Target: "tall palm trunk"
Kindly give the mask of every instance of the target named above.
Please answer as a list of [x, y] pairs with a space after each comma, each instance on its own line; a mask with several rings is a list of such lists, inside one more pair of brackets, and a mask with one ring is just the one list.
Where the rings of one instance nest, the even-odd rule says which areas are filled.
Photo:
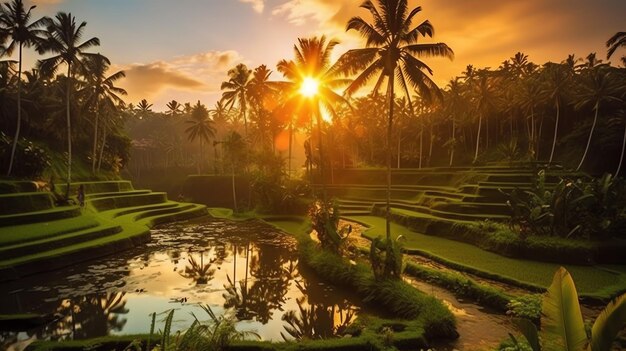
[[319, 166], [321, 182], [322, 190], [322, 198], [325, 204], [327, 199], [326, 194], [326, 182], [324, 168], [324, 158], [322, 136], [322, 131], [321, 112], [319, 106], [316, 101], [315, 108], [315, 112], [317, 127], [318, 138], [319, 156], [320, 157]]
[[96, 166], [97, 152], [98, 129], [99, 115], [99, 104], [97, 101], [96, 106], [95, 116], [94, 127], [93, 145], [92, 154], [92, 173], [95, 173]]
[[420, 125], [419, 152], [419, 164], [418, 168], [420, 169], [422, 168], [423, 152], [423, 137], [424, 131], [423, 120], [422, 120]]
[[452, 167], [454, 156], [456, 140], [455, 138], [456, 130], [455, 131], [456, 127], [454, 116], [452, 119], [452, 142], [450, 156], [449, 166]]
[[477, 135], [476, 139], [476, 143], [475, 154], [473, 162], [474, 164], [477, 160], [480, 143], [480, 137], [482, 126], [482, 113], [480, 113], [479, 116], [479, 121]]
[[107, 134], [107, 130], [106, 125], [102, 128], [103, 130], [102, 142], [100, 148], [100, 154], [98, 160], [97, 173], [101, 172], [100, 171], [103, 157], [104, 149], [106, 144]]
[[400, 169], [401, 151], [401, 131], [399, 131], [397, 149], [397, 169]]
[[21, 79], [22, 65], [22, 44], [20, 41], [19, 48], [19, 56], [18, 71], [17, 94], [17, 122], [15, 134], [12, 147], [9, 165], [7, 172], [7, 176], [10, 176], [12, 171], [16, 149], [19, 138], [21, 127], [21, 87], [22, 83]]
[[559, 100], [557, 97], [556, 102], [556, 118], [555, 123], [554, 134], [551, 152], [550, 157], [548, 162], [552, 164], [557, 138], [559, 120], [560, 108]]
[[231, 175], [232, 185], [233, 205], [235, 213], [239, 212], [238, 211], [237, 202], [236, 190], [235, 179], [235, 164], [233, 159], [231, 157]]
[[290, 179], [292, 175], [291, 173], [292, 153], [293, 133], [293, 115], [290, 114], [289, 130], [288, 151], [288, 176]]
[[618, 176], [621, 169], [626, 149], [626, 123], [625, 121], [624, 132], [622, 147], [621, 151], [620, 160], [617, 169], [615, 173], [615, 177], [617, 177]]
[[598, 115], [599, 107], [599, 102], [596, 102], [594, 109], [595, 109], [595, 113], [592, 125], [587, 142], [586, 147], [580, 162], [575, 171], [579, 171], [583, 164], [589, 149], [591, 141], [596, 124]]
[[66, 198], [70, 197], [69, 196], [71, 180], [72, 158], [72, 153], [71, 130], [70, 105], [71, 74], [71, 63], [68, 63], [67, 77], [66, 92], [66, 113], [67, 135], [68, 149], [67, 172], [67, 177]]
[[427, 167], [430, 167], [430, 162], [432, 158], [433, 148], [434, 141], [433, 124], [431, 123], [429, 127], [429, 151], [428, 156]]
[[391, 194], [391, 185], [392, 177], [391, 168], [392, 160], [391, 149], [392, 131], [394, 107], [394, 78], [393, 69], [389, 75], [388, 87], [389, 109], [389, 115], [387, 129], [386, 152], [387, 169], [386, 204], [386, 214], [385, 218], [386, 222], [385, 229], [386, 227], [386, 238], [388, 243], [390, 242], [391, 238], [390, 222], [391, 218], [390, 204]]
[[531, 121], [530, 136], [529, 149], [531, 156], [535, 159], [536, 159], [535, 148], [535, 128], [534, 111], [534, 107], [531, 106]]

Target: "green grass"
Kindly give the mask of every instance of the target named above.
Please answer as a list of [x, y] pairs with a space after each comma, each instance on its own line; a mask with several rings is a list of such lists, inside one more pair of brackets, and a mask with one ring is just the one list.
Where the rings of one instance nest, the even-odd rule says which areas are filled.
[[[391, 223], [392, 236], [404, 235], [405, 239], [404, 246], [407, 250], [430, 257], [451, 265], [458, 269], [470, 271], [480, 275], [525, 287], [540, 290], [547, 289], [555, 272], [560, 264], [539, 262], [505, 257], [483, 250], [472, 245], [437, 237], [420, 234], [396, 223]], [[581, 296], [593, 299], [608, 299], [626, 291], [626, 266], [608, 265], [588, 266], [564, 265], [572, 275]], [[385, 222], [383, 218], [372, 216], [351, 216], [347, 218], [362, 223], [370, 227], [363, 235], [368, 238], [372, 239], [384, 234]]]
[[42, 223], [36, 223], [5, 227], [0, 227], [0, 246], [6, 246], [22, 242], [32, 241], [76, 231], [94, 227], [100, 224], [92, 215], [87, 214], [82, 216], [58, 220]]

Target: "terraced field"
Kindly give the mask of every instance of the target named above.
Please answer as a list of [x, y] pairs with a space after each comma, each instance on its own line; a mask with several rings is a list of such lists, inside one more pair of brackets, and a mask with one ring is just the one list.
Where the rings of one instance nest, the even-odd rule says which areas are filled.
[[[160, 223], [196, 217], [207, 213], [205, 205], [169, 201], [166, 194], [147, 190], [135, 190], [129, 181], [76, 182], [70, 185], [70, 194], [74, 194], [81, 184], [85, 190], [85, 208], [74, 205], [56, 205], [52, 192], [37, 191], [36, 183], [28, 182], [0, 182], [0, 282], [39, 272], [51, 270], [132, 247], [150, 239], [149, 228]], [[59, 190], [62, 194], [66, 189], [62, 185]]]

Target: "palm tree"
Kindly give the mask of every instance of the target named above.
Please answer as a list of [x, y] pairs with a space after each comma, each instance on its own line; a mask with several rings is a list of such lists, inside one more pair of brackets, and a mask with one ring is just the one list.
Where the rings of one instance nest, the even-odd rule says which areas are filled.
[[450, 155], [449, 166], [452, 167], [453, 163], [455, 150], [457, 142], [456, 137], [456, 125], [457, 115], [463, 112], [462, 88], [458, 78], [449, 81], [447, 88], [448, 96], [448, 102], [447, 106], [449, 110], [448, 113], [449, 114], [452, 126], [451, 137], [447, 144], [449, 144], [450, 151]]
[[39, 64], [42, 71], [52, 74], [58, 69], [61, 64], [67, 65], [66, 106], [66, 115], [68, 150], [67, 179], [66, 196], [68, 196], [70, 187], [71, 179], [72, 152], [71, 135], [70, 102], [73, 79], [74, 65], [81, 66], [80, 58], [84, 54], [84, 50], [100, 45], [99, 39], [94, 37], [80, 43], [86, 24], [84, 21], [77, 25], [75, 17], [70, 13], [58, 12], [54, 19], [47, 19], [47, 28], [46, 39], [43, 46], [40, 51], [43, 53], [51, 52], [57, 55], [40, 61]]
[[266, 133], [268, 125], [268, 121], [264, 118], [266, 114], [267, 106], [276, 94], [277, 83], [268, 81], [272, 71], [268, 69], [266, 65], [262, 65], [254, 69], [251, 79], [248, 84], [249, 99], [254, 104], [256, 111], [256, 116], [260, 134], [261, 144], [263, 147], [267, 147]]
[[233, 198], [234, 211], [238, 213], [237, 198], [236, 194], [235, 177], [235, 170], [237, 165], [242, 159], [245, 148], [245, 143], [242, 138], [241, 135], [236, 132], [232, 131], [227, 136], [221, 143], [223, 144], [225, 153], [229, 156], [231, 167], [232, 190]]
[[[475, 97], [475, 105], [479, 116], [476, 143], [475, 153], [473, 161], [474, 163], [477, 161], [480, 143], [482, 121], [487, 118], [490, 112], [493, 108], [497, 99], [494, 84], [494, 78], [488, 76], [488, 72], [480, 72], [480, 78], [476, 86]], [[488, 147], [489, 130], [487, 127], [486, 139], [487, 147]]]
[[[339, 102], [348, 104], [347, 100], [333, 90], [347, 84], [349, 80], [336, 77], [339, 72], [333, 69], [330, 62], [330, 58], [333, 48], [339, 43], [334, 40], [327, 41], [325, 36], [302, 39], [298, 38], [298, 45], [294, 45], [295, 60], [290, 61], [282, 60], [277, 64], [277, 68], [289, 82], [280, 83], [284, 92], [288, 96], [287, 101], [293, 102], [297, 100], [304, 111], [315, 117], [317, 128], [320, 162], [319, 166], [322, 188], [322, 199], [326, 201], [325, 187], [324, 160], [322, 136], [322, 124], [321, 107], [335, 116], [334, 104]], [[312, 90], [306, 93], [303, 88], [307, 86]]]
[[440, 96], [439, 89], [429, 76], [433, 71], [422, 61], [418, 57], [440, 56], [452, 58], [454, 53], [445, 43], [423, 44], [417, 44], [419, 36], [433, 36], [435, 30], [428, 20], [412, 28], [413, 18], [421, 11], [421, 7], [416, 7], [409, 12], [407, 0], [377, 0], [378, 6], [374, 5], [372, 1], [368, 0], [362, 3], [361, 7], [369, 11], [373, 18], [373, 22], [369, 23], [360, 17], [354, 17], [347, 23], [347, 31], [354, 30], [360, 33], [366, 39], [366, 47], [349, 51], [342, 56], [337, 64], [337, 71], [358, 75], [345, 91], [349, 96], [368, 83], [374, 76], [379, 74], [374, 87], [374, 92], [378, 91], [386, 78], [387, 80], [387, 96], [389, 108], [386, 149], [387, 161], [386, 237], [390, 241], [391, 154], [391, 141], [392, 135], [395, 79], [398, 78], [398, 83], [408, 98], [410, 97], [409, 86], [417, 89], [422, 97], [428, 97], [434, 94]]
[[617, 49], [621, 47], [626, 47], [626, 32], [618, 32], [610, 38], [606, 43], [607, 48], [607, 59], [610, 59]]
[[7, 176], [11, 176], [17, 144], [20, 135], [22, 110], [21, 105], [21, 91], [22, 81], [21, 77], [22, 69], [22, 53], [23, 47], [29, 47], [39, 45], [45, 32], [45, 31], [38, 28], [44, 27], [46, 22], [46, 18], [42, 18], [30, 23], [31, 16], [31, 12], [36, 6], [32, 6], [25, 12], [23, 0], [14, 0], [9, 3], [0, 4], [0, 31], [4, 33], [0, 35], [0, 43], [4, 42], [5, 37], [11, 39], [6, 47], [0, 47], [0, 52], [10, 56], [13, 52], [16, 46], [18, 47], [18, 65], [17, 88], [17, 121], [15, 134], [13, 142]]
[[568, 86], [569, 80], [561, 65], [548, 63], [543, 71], [545, 75], [545, 82], [541, 93], [544, 98], [544, 100], [553, 102], [556, 110], [556, 114], [552, 147], [548, 163], [552, 163], [557, 139], [560, 113], [560, 108], [563, 102]]
[[183, 113], [183, 106], [175, 100], [173, 100], [166, 104], [167, 109], [168, 107], [168, 111], [166, 111], [166, 114], [170, 116], [175, 117]]
[[229, 81], [222, 82], [220, 90], [224, 90], [221, 100], [225, 102], [226, 106], [231, 110], [237, 102], [244, 122], [244, 130], [246, 140], [248, 135], [248, 129], [246, 111], [247, 113], [248, 91], [248, 86], [252, 72], [245, 64], [238, 64], [236, 67], [228, 71]]
[[114, 83], [125, 76], [124, 71], [119, 71], [106, 77], [111, 64], [108, 58], [100, 54], [84, 54], [85, 59], [83, 61], [84, 73], [87, 83], [85, 87], [78, 92], [85, 94], [85, 104], [92, 107], [95, 113], [94, 120], [94, 130], [92, 160], [92, 172], [95, 173], [96, 168], [98, 131], [100, 111], [102, 107], [111, 110], [115, 110], [117, 105], [124, 102], [118, 95], [127, 95], [126, 90], [115, 86]]
[[137, 105], [135, 109], [136, 112], [139, 119], [143, 119], [148, 117], [152, 115], [153, 112], [151, 108], [152, 108], [153, 104], [148, 103], [147, 99], [142, 99]]
[[579, 164], [576, 169], [578, 171], [582, 167], [589, 149], [594, 130], [597, 122], [601, 102], [618, 102], [622, 100], [618, 96], [624, 89], [625, 84], [619, 79], [613, 79], [611, 73], [607, 67], [597, 66], [583, 76], [584, 82], [581, 88], [581, 92], [577, 95], [578, 102], [575, 106], [576, 110], [588, 105], [593, 105], [594, 114], [594, 118], [583, 155]]
[[191, 125], [184, 131], [188, 134], [188, 139], [192, 142], [198, 138], [200, 143], [199, 155], [197, 165], [198, 173], [201, 173], [202, 151], [204, 142], [208, 143], [210, 138], [215, 138], [215, 129], [213, 126], [213, 122], [209, 117], [209, 112], [205, 105], [201, 104], [199, 100], [198, 100], [197, 104], [192, 107], [190, 119], [185, 122]]

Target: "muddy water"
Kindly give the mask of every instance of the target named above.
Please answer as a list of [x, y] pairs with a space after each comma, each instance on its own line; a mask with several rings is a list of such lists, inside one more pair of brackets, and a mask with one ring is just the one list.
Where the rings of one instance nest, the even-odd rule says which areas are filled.
[[[148, 333], [150, 326], [150, 314], [175, 309], [173, 331], [188, 327], [194, 319], [192, 313], [202, 320], [209, 318], [199, 305], [209, 305], [217, 315], [227, 313], [235, 316], [238, 329], [256, 331], [262, 339], [279, 341], [296, 337], [324, 337], [331, 336], [354, 320], [360, 309], [358, 300], [321, 282], [312, 274], [298, 264], [296, 244], [292, 238], [261, 222], [253, 221], [238, 223], [206, 218], [199, 221], [173, 224], [153, 230], [151, 242], [146, 245], [108, 257], [58, 271], [38, 275], [0, 286], [0, 314], [34, 313], [54, 315], [57, 320], [43, 328], [27, 331], [0, 331], [0, 350], [19, 340], [38, 339], [81, 339], [109, 335]], [[308, 328], [298, 328], [297, 323], [304, 318]], [[157, 323], [157, 331], [163, 323]]]

